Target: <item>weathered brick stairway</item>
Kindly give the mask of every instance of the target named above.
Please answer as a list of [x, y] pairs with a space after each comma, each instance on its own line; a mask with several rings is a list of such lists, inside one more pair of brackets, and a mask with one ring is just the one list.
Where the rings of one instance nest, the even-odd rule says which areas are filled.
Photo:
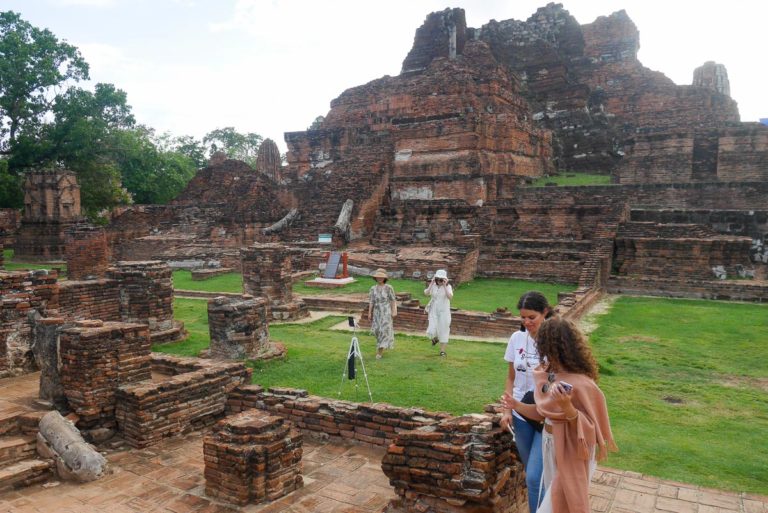
[[[46, 481], [53, 476], [52, 469], [53, 461], [38, 458], [36, 447], [36, 438], [39, 420], [47, 412], [43, 410], [38, 411], [29, 406], [2, 399], [0, 399], [0, 494], [10, 490]], [[39, 375], [33, 374], [34, 378]]]

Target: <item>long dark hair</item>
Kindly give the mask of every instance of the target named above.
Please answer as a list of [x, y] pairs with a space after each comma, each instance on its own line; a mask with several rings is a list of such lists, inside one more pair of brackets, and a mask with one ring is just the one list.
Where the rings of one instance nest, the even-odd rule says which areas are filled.
[[[520, 297], [517, 306], [518, 311], [524, 309], [531, 310], [545, 315], [545, 319], [549, 319], [553, 315], [553, 311], [548, 302], [547, 298], [541, 292], [535, 291], [528, 291]], [[526, 331], [525, 327], [521, 322], [520, 331]]]
[[559, 370], [580, 374], [585, 374], [597, 382], [598, 376], [598, 366], [587, 340], [574, 324], [561, 318], [554, 317], [543, 322], [539, 328], [536, 339], [537, 346], [540, 357], [548, 362], [548, 371]]

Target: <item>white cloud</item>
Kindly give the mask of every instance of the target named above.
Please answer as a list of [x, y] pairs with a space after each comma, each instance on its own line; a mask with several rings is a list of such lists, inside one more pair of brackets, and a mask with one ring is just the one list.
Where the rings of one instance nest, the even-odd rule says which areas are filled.
[[116, 5], [116, 0], [55, 0], [54, 2], [56, 5], [69, 7], [74, 6], [97, 7], [110, 7]]

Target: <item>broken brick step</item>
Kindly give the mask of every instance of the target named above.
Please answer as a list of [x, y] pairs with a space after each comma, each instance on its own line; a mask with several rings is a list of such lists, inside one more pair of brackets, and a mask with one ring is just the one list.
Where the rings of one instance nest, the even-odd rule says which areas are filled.
[[0, 437], [0, 466], [5, 466], [15, 462], [36, 456], [36, 437], [32, 435], [15, 435]]
[[1, 468], [0, 469], [0, 494], [13, 489], [32, 485], [38, 483], [44, 482], [53, 477], [52, 466], [53, 468], [53, 460], [30, 459], [26, 459]]
[[0, 411], [0, 435], [18, 433], [19, 429], [19, 424], [18, 420], [19, 416], [25, 412], [25, 410], [18, 408], [19, 409], [14, 408]]

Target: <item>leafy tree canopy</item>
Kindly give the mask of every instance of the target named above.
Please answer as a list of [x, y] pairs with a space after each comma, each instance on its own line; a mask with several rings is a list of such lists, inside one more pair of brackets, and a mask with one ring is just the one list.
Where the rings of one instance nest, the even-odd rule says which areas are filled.
[[226, 127], [224, 128], [218, 128], [206, 134], [203, 139], [203, 143], [208, 146], [211, 155], [217, 152], [224, 152], [229, 158], [238, 159], [244, 161], [254, 167], [259, 147], [263, 139], [259, 134], [253, 133], [247, 133], [243, 134], [236, 131], [234, 127]]
[[13, 144], [19, 131], [26, 125], [39, 123], [44, 115], [51, 108], [51, 89], [70, 80], [76, 81], [89, 78], [88, 65], [74, 46], [59, 40], [47, 29], [43, 30], [36, 28], [12, 11], [0, 12], [0, 148], [5, 154]]

